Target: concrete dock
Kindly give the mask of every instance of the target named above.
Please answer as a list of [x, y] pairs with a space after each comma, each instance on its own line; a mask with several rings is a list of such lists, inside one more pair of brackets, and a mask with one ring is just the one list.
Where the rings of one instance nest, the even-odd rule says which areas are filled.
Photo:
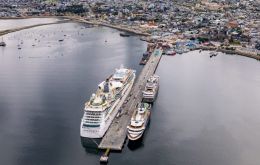
[[121, 115], [120, 117], [114, 119], [108, 130], [102, 140], [98, 147], [100, 149], [107, 149], [120, 151], [123, 147], [127, 134], [127, 125], [129, 124], [131, 117], [133, 113], [136, 108], [136, 106], [142, 99], [142, 90], [143, 90], [147, 80], [150, 76], [154, 74], [160, 61], [162, 54], [162, 50], [160, 49], [155, 49], [147, 63], [144, 67], [140, 74], [131, 91], [127, 99], [125, 100], [128, 100], [126, 104], [122, 106], [122, 110]]

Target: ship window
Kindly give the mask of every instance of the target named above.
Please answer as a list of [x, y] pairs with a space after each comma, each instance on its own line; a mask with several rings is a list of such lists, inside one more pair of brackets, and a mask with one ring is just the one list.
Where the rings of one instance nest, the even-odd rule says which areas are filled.
[[95, 125], [83, 124], [84, 127], [99, 127], [101, 125]]

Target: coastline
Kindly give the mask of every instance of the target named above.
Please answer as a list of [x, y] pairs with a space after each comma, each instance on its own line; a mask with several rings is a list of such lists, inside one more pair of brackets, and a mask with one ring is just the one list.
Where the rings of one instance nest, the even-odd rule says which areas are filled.
[[[6, 34], [14, 32], [23, 30], [32, 28], [42, 26], [56, 24], [60, 24], [69, 22], [69, 20], [60, 20], [62, 21], [58, 21], [50, 23], [46, 23], [38, 24], [27, 26], [20, 27], [11, 29], [4, 30], [0, 31], [0, 36], [6, 35]], [[25, 19], [24, 17], [23, 19]]]
[[[123, 31], [137, 35], [144, 36], [151, 36], [151, 34], [140, 31], [142, 30], [137, 30], [132, 28], [126, 27], [122, 27], [122, 25], [114, 25], [107, 23], [93, 20], [93, 21], [86, 20], [80, 17], [74, 16], [40, 16], [34, 17], [36, 16], [31, 17], [30, 16], [26, 17], [14, 17], [8, 18], [10, 17], [0, 18], [0, 20], [11, 19], [21, 19], [40, 18], [61, 18], [66, 20], [57, 21], [57, 22], [39, 24], [21, 27], [12, 29], [4, 30], [0, 31], [0, 36], [6, 35], [6, 34], [22, 30], [37, 27], [47, 25], [57, 24], [66, 23], [72, 21], [94, 25], [99, 26], [103, 26]], [[260, 61], [260, 56], [253, 52], [237, 50], [229, 50], [222, 48], [218, 48], [210, 46], [201, 46], [197, 48], [199, 49], [206, 50], [213, 50], [231, 55], [238, 55], [255, 59]]]
[[0, 31], [0, 36], [2, 36], [6, 34], [18, 31], [35, 27], [41, 26], [54, 24], [65, 23], [70, 21], [74, 21], [93, 25], [102, 26], [108, 27], [122, 31], [128, 32], [136, 35], [145, 36], [152, 36], [148, 33], [142, 32], [139, 30], [138, 31], [134, 29], [126, 27], [122, 27], [121, 25], [116, 26], [116, 25], [109, 24], [104, 22], [96, 21], [90, 21], [80, 18], [82, 17], [68, 16], [41, 16], [33, 17], [27, 16], [29, 17], [10, 17], [0, 18], [0, 20], [15, 19], [21, 19], [40, 18], [56, 18], [69, 19], [67, 20], [59, 21], [52, 23], [37, 24], [35, 25], [21, 27], [12, 29], [4, 30]]
[[143, 32], [142, 32], [139, 30], [137, 30], [132, 28], [126, 27], [122, 27], [122, 25], [114, 25], [107, 23], [99, 21], [90, 21], [83, 19], [79, 17], [68, 16], [64, 16], [61, 18], [66, 18], [72, 20], [72, 21], [76, 21], [81, 23], [85, 23], [95, 25], [108, 27], [122, 31], [128, 32], [131, 33], [142, 36], [151, 36], [151, 34]]
[[239, 50], [229, 50], [222, 48], [209, 47], [201, 46], [200, 49], [205, 50], [210, 50], [220, 52], [231, 55], [238, 55], [251, 58], [255, 59], [259, 61], [260, 61], [260, 56], [255, 53], [247, 51], [247, 52]]

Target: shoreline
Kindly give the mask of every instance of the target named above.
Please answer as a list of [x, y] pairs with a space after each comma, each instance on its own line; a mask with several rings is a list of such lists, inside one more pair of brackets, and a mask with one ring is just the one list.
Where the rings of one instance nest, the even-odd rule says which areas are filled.
[[[84, 19], [80, 17], [70, 16], [42, 16], [32, 17], [28, 16], [30, 17], [15, 17], [7, 18], [9, 17], [1, 18], [0, 19], [0, 20], [13, 19], [21, 19], [40, 18], [53, 18], [64, 19], [66, 20], [55, 21], [57, 22], [39, 24], [21, 27], [12, 29], [4, 30], [0, 31], [0, 36], [6, 35], [6, 34], [18, 31], [32, 28], [42, 26], [56, 24], [66, 23], [71, 21], [75, 21], [76, 22], [90, 24], [90, 25], [103, 26], [123, 31], [137, 35], [142, 36], [151, 36], [151, 34], [150, 34], [126, 27], [122, 27], [121, 25], [116, 26], [116, 25], [109, 24], [104, 22], [96, 21], [89, 21]], [[239, 50], [228, 50], [221, 48], [212, 47], [208, 46], [201, 46], [196, 49], [209, 50], [213, 50], [231, 55], [238, 55], [255, 59], [259, 61], [260, 61], [260, 56], [256, 53], [247, 51], [247, 52]]]
[[48, 25], [56, 24], [60, 24], [69, 22], [69, 20], [60, 20], [62, 21], [58, 21], [49, 23], [45, 23], [32, 25], [20, 27], [11, 29], [4, 30], [0, 31], [0, 36], [3, 36], [7, 34], [23, 30], [32, 28], [37, 27]]
[[55, 24], [64, 23], [71, 21], [75, 21], [81, 23], [91, 24], [92, 25], [103, 26], [123, 31], [137, 35], [144, 36], [151, 36], [150, 34], [135, 30], [127, 27], [123, 27], [119, 25], [118, 26], [102, 22], [96, 21], [89, 21], [79, 17], [71, 16], [41, 16], [33, 17], [27, 16], [29, 17], [14, 17], [8, 18], [10, 17], [0, 18], [0, 20], [17, 19], [21, 19], [40, 18], [52, 18], [65, 19], [69, 19], [67, 20], [63, 20], [51, 23], [38, 24], [34, 25], [27, 26], [11, 29], [4, 30], [0, 31], [0, 36], [2, 36], [6, 34], [22, 30], [40, 26]]
[[255, 59], [259, 61], [260, 61], [260, 55], [257, 55], [257, 53], [249, 52], [247, 52], [239, 50], [229, 50], [222, 48], [208, 47], [202, 46], [200, 47], [199, 48], [199, 49], [206, 50], [208, 50], [220, 52], [230, 55], [238, 55], [251, 58]]
[[82, 23], [85, 23], [93, 25], [103, 26], [115, 29], [122, 31], [128, 32], [131, 33], [142, 36], [151, 36], [151, 34], [143, 32], [142, 32], [139, 30], [134, 29], [127, 27], [122, 27], [122, 25], [113, 25], [108, 23], [97, 21], [89, 21], [79, 17], [65, 16], [61, 17], [63, 18], [70, 19], [70, 20]]

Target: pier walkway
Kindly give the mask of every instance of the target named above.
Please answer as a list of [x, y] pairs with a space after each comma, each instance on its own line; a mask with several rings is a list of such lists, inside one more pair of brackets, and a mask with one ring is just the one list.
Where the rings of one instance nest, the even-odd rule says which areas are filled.
[[127, 135], [127, 126], [129, 123], [132, 115], [137, 105], [137, 103], [141, 102], [142, 98], [142, 90], [143, 90], [147, 80], [150, 76], [154, 74], [160, 61], [162, 54], [162, 50], [160, 49], [155, 49], [147, 63], [142, 70], [129, 95], [127, 99], [126, 97], [127, 102], [122, 107], [122, 111], [120, 117], [114, 119], [108, 130], [102, 140], [98, 147], [100, 149], [107, 149], [121, 151]]

